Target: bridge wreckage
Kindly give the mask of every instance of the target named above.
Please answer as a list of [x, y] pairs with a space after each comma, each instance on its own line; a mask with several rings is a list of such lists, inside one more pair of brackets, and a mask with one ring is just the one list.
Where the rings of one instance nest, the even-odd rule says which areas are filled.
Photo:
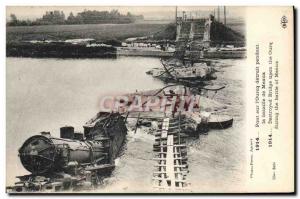
[[84, 125], [84, 134], [74, 132], [74, 128], [70, 126], [60, 127], [60, 138], [54, 137], [48, 132], [43, 132], [39, 135], [32, 136], [26, 140], [19, 150], [19, 155], [22, 165], [32, 174], [18, 177], [21, 180], [11, 187], [7, 187], [8, 192], [16, 193], [25, 192], [44, 192], [65, 191], [72, 190], [89, 189], [101, 184], [102, 178], [108, 175], [115, 168], [114, 161], [118, 154], [126, 137], [127, 131], [124, 118], [118, 113], [110, 113], [100, 112]]
[[[222, 129], [230, 127], [233, 122], [233, 118], [227, 115], [218, 114], [227, 107], [208, 97], [208, 95], [203, 96], [203, 91], [210, 92], [216, 92], [225, 86], [216, 88], [211, 87], [191, 88], [181, 85], [169, 85], [161, 89], [138, 92], [127, 94], [128, 100], [117, 112], [100, 112], [83, 126], [84, 130], [83, 134], [74, 131], [74, 127], [68, 126], [60, 127], [60, 138], [54, 137], [48, 132], [42, 132], [38, 135], [33, 136], [27, 139], [19, 150], [19, 155], [22, 165], [32, 174], [18, 177], [20, 181], [15, 183], [15, 185], [7, 188], [8, 192], [12, 193], [31, 192], [45, 192], [78, 191], [94, 188], [101, 184], [103, 179], [111, 173], [115, 166], [114, 161], [118, 155], [126, 138], [128, 124], [127, 120], [136, 120], [135, 130], [140, 127], [151, 126], [152, 122], [158, 122], [158, 128], [154, 130], [155, 141], [153, 150], [156, 154], [154, 160], [159, 162], [157, 169], [155, 168], [153, 180], [157, 182], [155, 187], [161, 189], [169, 189], [171, 184], [176, 192], [178, 186], [185, 187], [186, 183], [183, 179], [177, 180], [180, 172], [182, 177], [186, 175], [187, 167], [186, 145], [184, 141], [187, 136], [197, 137], [199, 134], [207, 132], [210, 129]], [[135, 110], [128, 109], [129, 106], [136, 103], [137, 96], [147, 96], [147, 98], [141, 98], [142, 108], [146, 106], [150, 96], [160, 99], [166, 98], [168, 102], [164, 110], [157, 106], [152, 107], [147, 111], [140, 112]], [[191, 105], [191, 101], [179, 100], [189, 96], [193, 96], [200, 100], [192, 104], [193, 112], [187, 111]], [[170, 171], [170, 167], [174, 167], [173, 178], [174, 183], [168, 183], [169, 179], [166, 172]], [[171, 156], [175, 162], [170, 165], [170, 160], [165, 160]], [[169, 149], [168, 142], [176, 148], [176, 150]], [[175, 99], [174, 107], [170, 109], [168, 104], [172, 103]], [[162, 133], [167, 131], [167, 135], [171, 135], [172, 139]], [[183, 104], [183, 109], [179, 109], [179, 104]], [[165, 120], [172, 122], [165, 125]], [[176, 164], [180, 159], [180, 163]]]
[[[153, 145], [154, 159], [157, 163], [153, 172], [153, 185], [155, 189], [170, 191], [186, 190], [188, 183], [186, 179], [188, 168], [187, 148], [185, 139], [190, 136], [196, 137], [210, 129], [222, 129], [231, 127], [234, 119], [229, 115], [221, 113], [228, 107], [210, 97], [210, 92], [214, 97], [217, 92], [225, 88], [225, 86], [211, 85], [208, 81], [216, 79], [215, 70], [210, 64], [210, 62], [189, 56], [207, 44], [209, 35], [204, 32], [210, 29], [211, 20], [201, 20], [197, 26], [197, 21], [193, 21], [188, 28], [183, 20], [179, 24], [180, 29], [176, 39], [176, 50], [173, 58], [161, 61], [163, 67], [151, 69], [147, 73], [166, 82], [166, 86], [160, 89], [125, 94], [126, 100], [114, 99], [122, 106], [110, 111], [100, 112], [83, 126], [84, 134], [75, 132], [73, 127], [67, 126], [60, 128], [60, 138], [54, 137], [48, 132], [43, 132], [39, 135], [32, 136], [26, 140], [19, 150], [19, 155], [22, 165], [32, 174], [18, 177], [20, 181], [13, 186], [7, 187], [8, 192], [14, 193], [43, 191], [48, 192], [69, 190], [74, 191], [93, 188], [101, 184], [103, 177], [108, 176], [115, 166], [114, 161], [118, 155], [126, 138], [128, 120], [135, 120], [134, 131], [138, 128], [147, 127], [152, 127], [153, 122], [158, 123], [157, 128], [152, 128], [152, 133], [155, 137]], [[153, 97], [166, 103], [162, 106], [148, 106]], [[141, 110], [133, 110], [129, 108], [139, 102]], [[204, 30], [202, 35], [197, 33], [197, 29]], [[191, 34], [185, 34], [185, 29], [191, 30]], [[190, 98], [197, 99], [196, 103], [191, 103]]]

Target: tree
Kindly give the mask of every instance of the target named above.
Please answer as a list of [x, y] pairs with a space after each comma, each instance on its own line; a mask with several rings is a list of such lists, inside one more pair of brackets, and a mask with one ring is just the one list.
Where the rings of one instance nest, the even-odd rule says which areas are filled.
[[73, 14], [71, 11], [67, 19], [67, 23], [70, 24], [76, 24], [77, 22], [76, 23], [76, 18]]
[[11, 22], [16, 23], [18, 21], [16, 15], [15, 14], [11, 14], [10, 17], [11, 18]]
[[6, 24], [10, 26], [27, 25], [41, 25], [64, 24], [90, 24], [113, 23], [131, 23], [138, 19], [143, 19], [143, 15], [134, 15], [127, 11], [127, 15], [121, 14], [117, 9], [113, 9], [110, 11], [105, 11], [89, 10], [85, 9], [84, 11], [79, 13], [75, 16], [71, 11], [68, 17], [66, 17], [63, 11], [56, 10], [52, 11], [46, 11], [42, 17], [37, 19], [33, 21], [18, 20], [15, 14], [11, 14], [9, 22]]
[[10, 17], [10, 21], [6, 24], [10, 26], [14, 26], [18, 25], [18, 20], [15, 14], [11, 14]]
[[68, 19], [72, 20], [73, 19], [75, 18], [72, 12], [71, 11], [68, 17]]

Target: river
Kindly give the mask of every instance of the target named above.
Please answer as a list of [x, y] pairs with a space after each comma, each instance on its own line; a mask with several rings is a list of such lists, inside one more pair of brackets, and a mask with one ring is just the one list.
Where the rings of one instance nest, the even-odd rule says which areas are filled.
[[[7, 58], [6, 75], [6, 107], [7, 115], [6, 122], [7, 176], [7, 185], [11, 185], [16, 181], [15, 176], [29, 174], [21, 165], [18, 156], [18, 149], [28, 137], [37, 134], [42, 131], [50, 131], [52, 135], [59, 136], [59, 127], [66, 125], [71, 125], [75, 127], [75, 131], [82, 131], [82, 125], [97, 113], [99, 106], [99, 99], [104, 95], [160, 88], [165, 84], [161, 82], [144, 73], [153, 67], [161, 66], [158, 58], [132, 57], [122, 57], [117, 59], [43, 59], [21, 58]], [[222, 102], [228, 106], [228, 113], [234, 116], [234, 127], [224, 130], [213, 130], [197, 139], [191, 139], [188, 143], [188, 161], [189, 167], [188, 180], [191, 184], [190, 189], [195, 192], [218, 192], [234, 190], [242, 190], [245, 173], [245, 141], [245, 134], [243, 130], [244, 122], [244, 86], [243, 82], [245, 67], [245, 60], [219, 60], [215, 62], [219, 66], [216, 83], [226, 83], [227, 87], [216, 94], [215, 99]], [[144, 192], [151, 191], [151, 181], [154, 163], [152, 149], [153, 137], [144, 133], [140, 130], [134, 136], [130, 131], [122, 154], [116, 161], [116, 168], [111, 177], [104, 180], [104, 185], [95, 191], [100, 192]]]

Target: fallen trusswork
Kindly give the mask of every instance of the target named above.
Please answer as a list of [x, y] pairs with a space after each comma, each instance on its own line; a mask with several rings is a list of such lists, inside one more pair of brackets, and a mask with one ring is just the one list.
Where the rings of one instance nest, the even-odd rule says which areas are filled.
[[206, 81], [214, 79], [216, 79], [216, 77], [214, 73], [216, 71], [210, 66], [209, 66], [205, 63], [195, 63], [191, 66], [185, 66], [183, 65], [179, 67], [177, 66], [170, 65], [166, 62], [161, 61], [163, 68], [154, 68], [149, 71], [145, 72], [150, 75], [151, 75], [156, 78], [158, 78], [164, 81], [170, 81], [187, 80], [191, 81], [195, 80], [200, 81]]

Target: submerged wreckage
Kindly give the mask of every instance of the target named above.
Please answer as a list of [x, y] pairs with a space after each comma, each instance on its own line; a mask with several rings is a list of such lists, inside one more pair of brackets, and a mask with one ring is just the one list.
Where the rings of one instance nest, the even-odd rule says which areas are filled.
[[[115, 167], [114, 161], [118, 155], [126, 138], [127, 130], [126, 122], [131, 119], [136, 120], [135, 128], [151, 125], [153, 121], [157, 122], [167, 117], [173, 118], [174, 121], [180, 114], [180, 134], [182, 137], [187, 136], [196, 136], [206, 132], [210, 129], [224, 129], [232, 126], [233, 118], [228, 115], [218, 114], [228, 107], [204, 95], [202, 90], [217, 92], [225, 87], [214, 88], [204, 87], [200, 89], [191, 88], [181, 85], [169, 85], [161, 89], [138, 92], [127, 94], [127, 102], [122, 101], [123, 107], [111, 112], [100, 112], [83, 126], [85, 133], [74, 132], [74, 127], [68, 126], [60, 128], [60, 137], [54, 137], [48, 132], [43, 132], [39, 135], [32, 136], [26, 140], [19, 150], [19, 156], [22, 164], [31, 174], [22, 176], [18, 176], [19, 180], [14, 186], [7, 187], [7, 191], [11, 193], [32, 192], [46, 192], [73, 191], [84, 190], [94, 188], [101, 184], [104, 177], [108, 176]], [[164, 109], [160, 106], [153, 106], [146, 111], [139, 111], [127, 109], [130, 105], [136, 105], [137, 96], [144, 96], [139, 103], [145, 108], [148, 104], [150, 97], [155, 97], [160, 100], [168, 100], [164, 102]], [[195, 103], [190, 102], [191, 97], [199, 100]], [[171, 100], [175, 99], [174, 106], [170, 109]], [[154, 135], [161, 130], [154, 129]], [[192, 111], [188, 111], [190, 106]], [[157, 147], [157, 143], [153, 145]]]
[[229, 115], [223, 113], [227, 108], [227, 106], [211, 98], [208, 93], [211, 92], [215, 93], [220, 90], [224, 89], [226, 87], [222, 86], [216, 88], [207, 86], [199, 88], [191, 88], [181, 85], [168, 85], [163, 88], [132, 93], [126, 95], [127, 100], [116, 98], [119, 112], [122, 114], [126, 115], [126, 118], [132, 118], [137, 119], [137, 126], [151, 127], [152, 121], [160, 120], [165, 117], [178, 118], [179, 113], [181, 116], [181, 128], [184, 133], [191, 136], [196, 136], [211, 129], [224, 129], [232, 126], [233, 122], [233, 118]]
[[83, 188], [88, 189], [96, 186], [101, 183], [102, 178], [110, 173], [115, 168], [114, 161], [118, 154], [126, 137], [127, 131], [124, 119], [119, 113], [110, 113], [100, 112], [93, 118], [84, 125], [84, 134], [74, 132], [74, 128], [70, 126], [60, 128], [60, 137], [54, 137], [48, 132], [43, 132], [39, 135], [32, 136], [26, 140], [19, 150], [19, 155], [22, 165], [32, 174], [23, 176], [17, 176], [21, 180], [11, 187], [7, 187], [8, 192], [14, 193], [25, 192], [33, 192], [42, 191], [46, 192], [61, 191], [75, 191]]
[[168, 61], [161, 61], [163, 67], [161, 68], [154, 68], [149, 71], [145, 72], [148, 74], [153, 76], [154, 78], [158, 78], [166, 82], [187, 81], [202, 82], [216, 79], [215, 72], [215, 70], [205, 62], [194, 63], [184, 64], [178, 61], [177, 64], [173, 64], [172, 62]]

